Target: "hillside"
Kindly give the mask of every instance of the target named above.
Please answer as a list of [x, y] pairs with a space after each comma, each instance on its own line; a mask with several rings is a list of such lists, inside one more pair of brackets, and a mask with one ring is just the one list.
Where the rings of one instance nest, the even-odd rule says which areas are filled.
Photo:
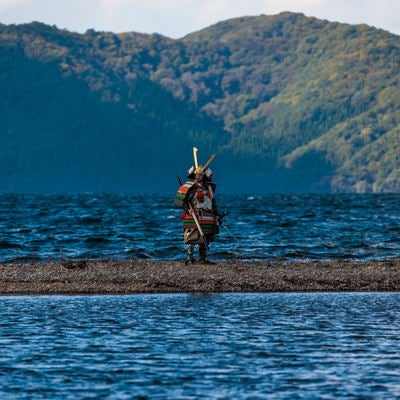
[[198, 145], [205, 159], [212, 150], [219, 154], [214, 166], [225, 191], [280, 192], [334, 191], [361, 192], [400, 191], [400, 102], [400, 37], [387, 32], [363, 25], [340, 24], [306, 17], [301, 14], [283, 13], [275, 16], [246, 17], [225, 21], [177, 40], [155, 35], [87, 31], [83, 36], [38, 23], [10, 26], [0, 25], [0, 191], [142, 191], [173, 190], [176, 174], [181, 174], [191, 161], [191, 146]]
[[[191, 145], [194, 141], [207, 150], [217, 147], [220, 129], [217, 124], [188, 104], [175, 98], [160, 86], [143, 76], [138, 77], [128, 86], [113, 70], [108, 71], [100, 62], [95, 61], [97, 56], [88, 57], [89, 40], [76, 35], [35, 23], [10, 29], [1, 36], [7, 38], [0, 51], [0, 147], [0, 191], [45, 192], [120, 191], [135, 192], [159, 190], [167, 190], [176, 183], [176, 173], [182, 169], [182, 161], [175, 155], [180, 153], [187, 154], [186, 163], [190, 162]], [[171, 185], [159, 178], [164, 169], [171, 175]], [[77, 59], [70, 60], [66, 54], [72, 52]], [[60, 60], [72, 62], [67, 69]]]

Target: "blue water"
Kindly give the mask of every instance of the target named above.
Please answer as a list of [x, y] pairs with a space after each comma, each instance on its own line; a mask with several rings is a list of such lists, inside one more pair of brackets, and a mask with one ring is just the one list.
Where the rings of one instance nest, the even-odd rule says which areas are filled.
[[281, 294], [157, 295], [109, 296], [0, 297], [0, 399], [267, 399], [392, 399], [400, 397], [400, 294], [394, 293], [291, 293]]
[[[156, 194], [140, 196], [117, 194], [53, 195], [4, 195], [0, 196], [0, 262], [21, 262], [33, 260], [41, 261], [76, 258], [97, 259], [138, 259], [175, 260], [184, 258], [181, 230], [180, 210], [173, 206], [174, 193], [168, 196]], [[357, 260], [395, 258], [400, 256], [400, 195], [315, 195], [225, 196], [221, 194], [218, 199], [220, 210], [230, 210], [217, 241], [211, 245], [211, 257], [217, 260], [235, 259], [246, 260], [335, 260], [340, 259]]]

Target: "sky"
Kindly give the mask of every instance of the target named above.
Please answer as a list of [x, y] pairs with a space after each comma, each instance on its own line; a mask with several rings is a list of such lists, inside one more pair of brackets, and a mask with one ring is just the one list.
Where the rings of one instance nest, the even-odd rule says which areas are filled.
[[94, 29], [98, 31], [111, 31], [116, 33], [132, 31], [146, 33], [158, 33], [173, 38], [179, 38], [223, 20], [236, 17], [262, 14], [273, 15], [285, 11], [300, 12], [306, 15], [328, 20], [354, 24], [365, 23], [400, 35], [400, 0], [0, 0], [0, 23], [9, 24], [16, 24], [37, 21], [51, 25], [55, 25], [59, 28], [82, 33], [89, 29]]

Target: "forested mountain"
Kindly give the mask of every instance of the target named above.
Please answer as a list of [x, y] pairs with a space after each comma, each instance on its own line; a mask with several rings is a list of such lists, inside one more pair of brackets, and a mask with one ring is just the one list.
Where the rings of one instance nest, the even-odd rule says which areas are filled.
[[225, 21], [177, 40], [154, 34], [96, 32], [92, 30], [79, 34], [38, 23], [0, 27], [0, 191], [150, 191], [169, 190], [176, 185], [175, 177], [191, 164], [191, 146], [196, 145], [200, 150], [200, 159], [206, 161], [211, 151], [219, 153], [213, 165], [223, 189], [228, 191], [271, 192], [343, 191], [362, 192], [400, 192], [400, 37], [368, 26], [333, 23], [292, 13], [284, 13], [274, 16], [246, 17]]

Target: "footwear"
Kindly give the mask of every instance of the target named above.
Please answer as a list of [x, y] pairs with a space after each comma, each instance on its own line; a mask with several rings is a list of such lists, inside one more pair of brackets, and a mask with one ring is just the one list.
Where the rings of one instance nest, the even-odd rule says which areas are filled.
[[216, 263], [211, 261], [207, 259], [203, 259], [203, 258], [199, 260], [199, 263], [202, 264], [206, 264], [210, 265], [212, 264], [216, 264]]

